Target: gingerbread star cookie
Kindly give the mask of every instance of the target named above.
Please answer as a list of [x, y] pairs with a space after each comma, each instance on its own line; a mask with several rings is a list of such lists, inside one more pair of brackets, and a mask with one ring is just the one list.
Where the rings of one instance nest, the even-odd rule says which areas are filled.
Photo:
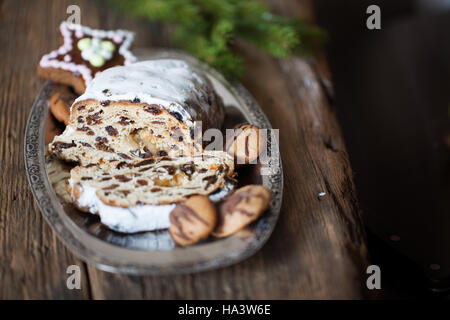
[[110, 31], [92, 29], [83, 25], [69, 23], [64, 21], [60, 26], [60, 32], [64, 43], [57, 49], [43, 56], [39, 63], [37, 73], [40, 77], [64, 84], [71, 85], [78, 94], [84, 93], [86, 87], [92, 80], [96, 74], [108, 68], [119, 65], [127, 65], [137, 61], [136, 57], [131, 53], [129, 49], [134, 37], [134, 33], [123, 30], [108, 30]]

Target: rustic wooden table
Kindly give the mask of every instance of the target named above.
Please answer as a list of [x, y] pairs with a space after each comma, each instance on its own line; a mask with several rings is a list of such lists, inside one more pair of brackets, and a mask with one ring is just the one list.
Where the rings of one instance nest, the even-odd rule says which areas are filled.
[[[197, 274], [157, 277], [136, 277], [106, 273], [84, 263], [66, 249], [43, 219], [35, 204], [24, 173], [23, 150], [24, 129], [30, 108], [43, 83], [34, 73], [41, 55], [58, 46], [57, 26], [66, 16], [66, 8], [75, 1], [25, 1], [4, 0], [0, 4], [0, 100], [2, 112], [0, 119], [1, 136], [0, 149], [0, 298], [88, 299], [131, 298], [162, 299], [233, 299], [362, 298], [365, 294], [366, 267], [368, 260], [365, 238], [346, 149], [332, 106], [332, 93], [326, 65], [321, 58], [312, 60], [296, 59], [278, 60], [247, 46], [240, 48], [245, 57], [247, 71], [242, 81], [263, 108], [274, 128], [280, 128], [280, 144], [285, 176], [284, 197], [280, 220], [271, 238], [262, 250], [246, 261], [230, 267]], [[136, 32], [136, 47], [167, 47], [167, 29], [141, 21], [126, 19], [98, 2], [88, 1], [76, 1], [81, 8], [81, 22], [92, 27], [130, 29]], [[291, 16], [301, 14], [311, 19], [313, 14], [309, 0], [271, 2], [277, 12]], [[68, 290], [66, 286], [66, 268], [74, 263], [82, 269], [82, 290]], [[318, 197], [319, 192], [325, 192], [326, 196]]]

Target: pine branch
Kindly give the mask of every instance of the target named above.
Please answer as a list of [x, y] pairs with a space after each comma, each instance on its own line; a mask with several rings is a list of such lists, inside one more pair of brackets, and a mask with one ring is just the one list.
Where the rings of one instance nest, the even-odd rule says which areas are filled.
[[111, 4], [119, 10], [133, 16], [168, 23], [175, 28], [171, 35], [173, 43], [183, 48], [201, 60], [218, 69], [228, 77], [238, 77], [242, 75], [244, 69], [242, 58], [232, 51], [232, 44], [237, 39], [242, 39], [257, 46], [261, 49], [276, 57], [289, 57], [294, 54], [308, 53], [324, 40], [324, 33], [318, 28], [309, 26], [299, 19], [286, 18], [272, 14], [266, 4], [256, 0], [129, 0], [125, 1], [117, 0], [103, 0]]

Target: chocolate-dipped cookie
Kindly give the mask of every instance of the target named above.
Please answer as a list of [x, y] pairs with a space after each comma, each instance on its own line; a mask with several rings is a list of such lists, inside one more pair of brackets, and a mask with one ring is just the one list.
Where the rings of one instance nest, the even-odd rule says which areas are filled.
[[187, 246], [198, 242], [208, 237], [215, 228], [217, 220], [217, 216], [215, 208], [208, 197], [200, 195], [191, 197], [183, 204], [177, 205], [170, 214], [170, 224], [169, 231], [171, 236], [175, 243], [181, 246]]
[[259, 185], [248, 185], [237, 190], [233, 193], [226, 197], [219, 207], [219, 221], [217, 227], [213, 232], [213, 236], [218, 237], [225, 237], [231, 235], [247, 226], [252, 222], [258, 219], [261, 215], [268, 207], [272, 198], [271, 192], [263, 186]]

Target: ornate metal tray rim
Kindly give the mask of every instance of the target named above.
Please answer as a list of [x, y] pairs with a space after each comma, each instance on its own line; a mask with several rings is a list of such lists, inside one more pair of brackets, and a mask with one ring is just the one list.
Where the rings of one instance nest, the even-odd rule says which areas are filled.
[[[81, 229], [66, 215], [62, 206], [51, 187], [46, 172], [44, 154], [44, 138], [46, 123], [49, 107], [46, 99], [49, 82], [47, 82], [33, 104], [27, 123], [24, 142], [24, 158], [27, 177], [36, 202], [42, 214], [47, 222], [56, 233], [58, 237], [73, 253], [84, 261], [94, 265], [103, 271], [140, 275], [157, 275], [178, 274], [204, 271], [231, 265], [246, 259], [258, 251], [268, 240], [277, 222], [281, 207], [283, 183], [283, 177], [281, 159], [278, 154], [278, 171], [270, 176], [263, 176], [263, 184], [273, 191], [273, 199], [268, 213], [256, 223], [254, 235], [247, 244], [243, 239], [234, 236], [208, 243], [189, 247], [188, 253], [193, 256], [194, 260], [177, 261], [174, 251], [183, 250], [187, 248], [177, 248], [170, 251], [146, 251], [121, 247], [99, 239]], [[218, 80], [237, 100], [241, 102], [239, 107], [250, 122], [265, 128], [272, 128], [266, 116], [250, 93], [237, 81], [229, 82], [217, 71], [203, 63], [181, 51], [161, 49], [156, 50], [136, 49], [137, 56], [156, 59], [165, 58], [178, 58], [183, 59], [193, 66]], [[222, 250], [228, 246], [237, 245], [241, 250], [230, 251]], [[163, 266], [155, 256], [160, 256], [162, 262], [166, 259], [168, 264]], [[213, 257], [207, 257], [211, 253]], [[277, 150], [278, 146], [274, 140]]]

